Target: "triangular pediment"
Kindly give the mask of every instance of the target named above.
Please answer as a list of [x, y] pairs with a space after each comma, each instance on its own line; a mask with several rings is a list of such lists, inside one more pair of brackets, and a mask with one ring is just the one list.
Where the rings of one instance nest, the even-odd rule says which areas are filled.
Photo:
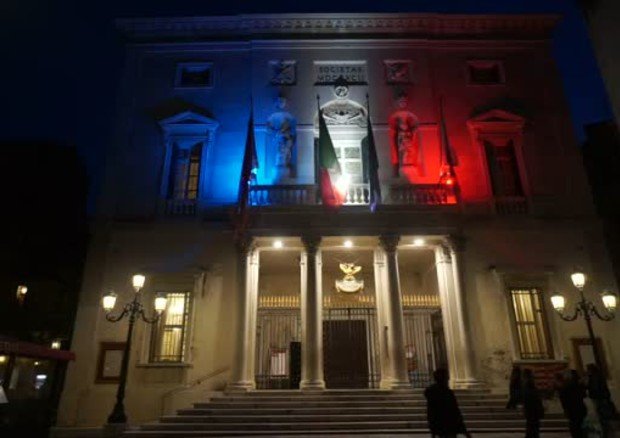
[[204, 126], [212, 129], [220, 124], [216, 121], [202, 114], [200, 114], [191, 110], [187, 110], [159, 120], [158, 123], [163, 128], [170, 127], [174, 125], [179, 126], [185, 125], [186, 126], [197, 125]]
[[523, 117], [505, 110], [499, 109], [491, 109], [493, 110], [486, 111], [470, 119], [469, 122], [485, 122], [489, 123], [496, 122], [503, 122], [524, 123], [525, 119]]

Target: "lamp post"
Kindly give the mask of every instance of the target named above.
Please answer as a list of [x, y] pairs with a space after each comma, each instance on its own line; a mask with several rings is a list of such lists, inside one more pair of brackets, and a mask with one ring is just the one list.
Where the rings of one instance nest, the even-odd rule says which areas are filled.
[[106, 313], [106, 319], [111, 322], [118, 322], [127, 316], [129, 320], [127, 336], [122, 358], [119, 380], [119, 385], [117, 390], [115, 406], [108, 418], [108, 423], [113, 424], [122, 424], [127, 422], [127, 419], [124, 408], [124, 400], [128, 365], [131, 346], [132, 335], [134, 324], [138, 317], [148, 324], [152, 324], [158, 321], [166, 307], [167, 300], [165, 296], [157, 296], [154, 300], [154, 306], [156, 313], [152, 318], [147, 317], [144, 311], [144, 307], [140, 301], [140, 291], [143, 287], [146, 279], [144, 275], [140, 274], [135, 274], [132, 278], [132, 285], [135, 292], [133, 300], [125, 305], [121, 313], [117, 316], [111, 315], [116, 303], [117, 295], [112, 291], [103, 296], [102, 301], [102, 306]]
[[[603, 395], [608, 399], [610, 398], [609, 391], [607, 387], [606, 378], [603, 374], [604, 366], [601, 353], [596, 342], [596, 339], [592, 325], [592, 320], [594, 316], [602, 321], [611, 321], [615, 316], [615, 312], [617, 305], [617, 295], [605, 289], [601, 294], [601, 300], [606, 310], [603, 314], [599, 311], [593, 302], [586, 299], [584, 293], [584, 288], [588, 277], [583, 272], [577, 271], [571, 274], [571, 279], [574, 286], [579, 292], [579, 299], [572, 314], [565, 313], [566, 304], [566, 300], [564, 296], [558, 293], [554, 294], [550, 299], [554, 309], [563, 320], [568, 321], [574, 321], [581, 315], [585, 320], [589, 338], [592, 348], [595, 363], [599, 371], [601, 379], [600, 385], [604, 385]], [[606, 419], [601, 417], [604, 433], [606, 430]]]

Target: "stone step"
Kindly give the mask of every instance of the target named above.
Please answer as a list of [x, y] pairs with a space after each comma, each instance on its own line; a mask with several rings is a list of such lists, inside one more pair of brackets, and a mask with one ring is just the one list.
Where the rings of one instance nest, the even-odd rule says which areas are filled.
[[[263, 401], [245, 400], [232, 403], [230, 402], [219, 402], [219, 401], [195, 403], [193, 408], [220, 408], [224, 409], [228, 407], [235, 408], [266, 408], [268, 407], [277, 408], [326, 407], [336, 408], [347, 407], [366, 407], [377, 406], [377, 401], [368, 400], [352, 401], [309, 401], [305, 402], [293, 401]], [[459, 400], [459, 406], [477, 406], [500, 407], [505, 406], [506, 400], [481, 400], [474, 399], [470, 400]], [[380, 402], [380, 406], [418, 406], [425, 403], [420, 400], [384, 400]]]
[[[394, 413], [390, 414], [386, 413], [375, 414], [361, 413], [353, 413], [345, 414], [341, 413], [323, 414], [292, 414], [285, 412], [280, 412], [279, 414], [259, 415], [181, 415], [165, 416], [160, 419], [161, 422], [170, 423], [216, 423], [237, 422], [241, 423], [248, 422], [271, 422], [269, 423], [292, 422], [317, 421], [322, 422], [345, 421], [378, 421], [387, 420], [410, 421], [426, 421], [426, 412], [408, 413]], [[523, 415], [518, 412], [508, 412], [503, 414], [490, 412], [485, 412], [469, 413], [463, 413], [465, 420], [489, 420], [493, 419], [510, 420], [519, 420], [523, 419]], [[558, 419], [562, 419], [562, 417], [555, 417]], [[554, 417], [547, 417], [551, 419]]]
[[[224, 437], [235, 436], [239, 437], [258, 436], [279, 437], [281, 438], [299, 436], [325, 436], [336, 435], [339, 437], [360, 435], [359, 430], [333, 430], [329, 429], [319, 430], [299, 430], [276, 434], [272, 431], [255, 430], [245, 430], [244, 429], [229, 431], [168, 431], [136, 430], [126, 431], [123, 436], [128, 437], [155, 438], [178, 437]], [[371, 435], [384, 436], [402, 435], [407, 436], [416, 435], [428, 437], [428, 429], [426, 427], [418, 429], [405, 429], [373, 430]], [[469, 428], [470, 433], [478, 433], [489, 434], [524, 433], [524, 427], [517, 427], [515, 428]], [[566, 427], [542, 427], [541, 432], [546, 433], [559, 432], [566, 433]], [[367, 433], [361, 433], [365, 436], [370, 435]]]
[[[307, 395], [299, 396], [287, 395], [265, 397], [221, 396], [217, 396], [210, 399], [215, 402], [255, 402], [259, 400], [264, 402], [285, 401], [296, 401], [300, 402], [313, 401], [349, 401], [372, 400], [379, 402], [385, 400], [414, 400], [425, 401], [424, 394], [397, 394], [355, 395], [336, 395], [332, 394], [318, 395]], [[456, 399], [461, 400], [481, 399], [486, 400], [502, 400], [507, 401], [507, 397], [501, 394], [495, 395], [458, 394]]]
[[[207, 431], [246, 430], [256, 429], [265, 431], [284, 432], [291, 430], [342, 430], [373, 431], [378, 429], [382, 430], [399, 429], [423, 429], [427, 427], [427, 420], [411, 421], [356, 421], [322, 422], [317, 421], [303, 422], [293, 422], [271, 423], [267, 422], [249, 423], [154, 423], [142, 425], [142, 430], [150, 430], [163, 431], [167, 430], [180, 431], [196, 431], [200, 430]], [[467, 421], [467, 426], [472, 429], [491, 428], [501, 429], [510, 428], [525, 428], [525, 419], [515, 420], [490, 419], [484, 420]], [[546, 427], [566, 427], [566, 422], [562, 419], [546, 419], [541, 423]]]
[[[257, 397], [266, 397], [288, 395], [298, 396], [300, 397], [308, 395], [372, 395], [376, 394], [380, 395], [391, 394], [423, 394], [425, 388], [412, 388], [403, 390], [375, 389], [327, 389], [319, 391], [306, 391], [294, 389], [253, 390], [246, 392], [229, 392], [224, 394], [228, 396]], [[477, 388], [473, 389], [454, 389], [455, 394], [489, 394], [492, 392], [487, 388]]]
[[[231, 415], [259, 416], [266, 415], [276, 415], [284, 413], [290, 414], [309, 415], [319, 415], [333, 413], [333, 408], [327, 407], [273, 408], [260, 408], [250, 409], [233, 406], [225, 408], [213, 408], [209, 406], [204, 408], [193, 408], [182, 409], [178, 411], [178, 415], [218, 415], [222, 416]], [[395, 406], [391, 407], [381, 406], [359, 407], [352, 407], [348, 406], [339, 408], [338, 412], [344, 414], [375, 414], [422, 413], [426, 414], [426, 404], [420, 404], [412, 406]], [[507, 411], [503, 405], [498, 407], [480, 406], [460, 406], [463, 413], [487, 412], [500, 414], [508, 412], [514, 412], [521, 416], [520, 411]]]

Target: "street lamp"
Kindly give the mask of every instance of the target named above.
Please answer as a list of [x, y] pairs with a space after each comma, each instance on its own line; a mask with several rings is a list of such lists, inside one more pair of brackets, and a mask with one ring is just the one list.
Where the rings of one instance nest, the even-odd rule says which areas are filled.
[[[601, 375], [604, 369], [601, 353], [598, 347], [592, 325], [592, 317], [595, 316], [600, 320], [605, 321], [611, 321], [615, 316], [615, 312], [617, 305], [617, 296], [613, 293], [607, 290], [601, 292], [601, 300], [606, 310], [605, 312], [601, 313], [593, 302], [585, 299], [584, 288], [587, 281], [587, 277], [582, 271], [577, 271], [571, 274], [571, 279], [575, 288], [579, 291], [580, 297], [572, 314], [565, 314], [566, 304], [566, 300], [564, 296], [558, 293], [554, 294], [550, 299], [554, 309], [563, 320], [568, 321], [574, 321], [581, 315], [585, 320], [592, 349], [596, 365]], [[603, 376], [601, 380], [603, 385], [606, 387], [606, 378]], [[608, 389], [604, 393], [609, 394]]]
[[157, 296], [154, 300], [154, 306], [156, 314], [151, 318], [147, 317], [144, 310], [144, 306], [140, 302], [140, 291], [144, 286], [146, 278], [143, 274], [135, 274], [132, 278], [132, 285], [135, 291], [133, 300], [125, 305], [121, 313], [117, 316], [111, 315], [117, 300], [117, 294], [111, 291], [104, 295], [102, 299], [102, 306], [106, 313], [106, 320], [113, 322], [117, 322], [128, 316], [129, 322], [127, 336], [122, 358], [118, 387], [115, 406], [108, 418], [108, 423], [117, 424], [127, 423], [127, 418], [124, 409], [124, 400], [128, 365], [131, 346], [132, 334], [135, 321], [139, 317], [145, 322], [149, 324], [157, 323], [166, 307], [167, 299], [164, 295]]

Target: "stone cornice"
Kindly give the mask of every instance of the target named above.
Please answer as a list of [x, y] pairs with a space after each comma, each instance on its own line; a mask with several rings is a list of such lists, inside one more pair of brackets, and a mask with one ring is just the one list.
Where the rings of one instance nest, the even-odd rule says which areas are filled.
[[463, 15], [441, 14], [361, 14], [304, 14], [248, 15], [205, 17], [152, 18], [118, 19], [116, 23], [121, 32], [133, 41], [157, 41], [231, 39], [241, 40], [279, 38], [322, 38], [337, 36], [341, 38], [382, 37], [449, 39], [516, 39], [537, 40], [550, 38], [551, 31], [559, 19], [558, 15], [542, 14], [516, 15]]

